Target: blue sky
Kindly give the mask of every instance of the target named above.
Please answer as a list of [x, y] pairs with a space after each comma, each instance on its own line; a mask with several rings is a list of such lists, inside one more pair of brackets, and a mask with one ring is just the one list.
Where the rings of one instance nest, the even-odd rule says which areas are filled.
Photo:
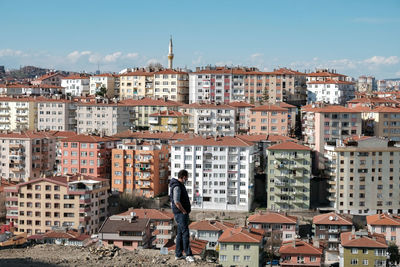
[[175, 57], [174, 66], [192, 68], [207, 65], [235, 65], [254, 66], [267, 71], [279, 67], [288, 67], [301, 71], [319, 68], [335, 68], [338, 72], [356, 77], [360, 75], [374, 75], [378, 78], [391, 78], [400, 77], [400, 1], [339, 0], [333, 1], [298, 1], [294, 0], [266, 1], [175, 1], [171, 0], [159, 1], [101, 1], [97, 0], [39, 1], [0, 0], [0, 26], [0, 64], [10, 68], [17, 68], [21, 65], [34, 65], [49, 68], [90, 72], [96, 70], [99, 64], [101, 71], [118, 71], [128, 67], [145, 66], [150, 62], [159, 62], [166, 66], [169, 36], [173, 36]]

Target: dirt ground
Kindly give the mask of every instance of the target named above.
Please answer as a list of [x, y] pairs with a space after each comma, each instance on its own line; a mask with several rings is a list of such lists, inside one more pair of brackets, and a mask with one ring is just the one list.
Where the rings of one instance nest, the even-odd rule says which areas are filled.
[[50, 267], [61, 266], [65, 267], [92, 266], [100, 267], [105, 266], [170, 266], [204, 266], [206, 267], [217, 266], [217, 264], [206, 262], [196, 258], [196, 262], [188, 264], [183, 260], [175, 260], [173, 254], [165, 255], [161, 255], [159, 250], [144, 249], [133, 251], [119, 250], [113, 257], [102, 256], [86, 248], [82, 248], [67, 246], [43, 244], [25, 248], [4, 249], [0, 251], [0, 266], [3, 267]]

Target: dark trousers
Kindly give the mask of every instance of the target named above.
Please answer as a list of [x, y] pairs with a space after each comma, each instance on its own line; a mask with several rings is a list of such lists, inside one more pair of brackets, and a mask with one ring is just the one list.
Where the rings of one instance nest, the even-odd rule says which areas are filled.
[[176, 248], [175, 252], [175, 256], [179, 257], [182, 256], [182, 252], [184, 251], [186, 256], [192, 256], [192, 252], [190, 247], [189, 244], [189, 231], [188, 227], [189, 219], [189, 214], [178, 213], [174, 214], [175, 220], [177, 224]]

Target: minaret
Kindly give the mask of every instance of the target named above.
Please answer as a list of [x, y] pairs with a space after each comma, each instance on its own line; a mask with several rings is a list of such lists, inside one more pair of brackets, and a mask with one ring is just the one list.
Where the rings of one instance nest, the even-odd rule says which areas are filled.
[[168, 68], [171, 69], [173, 68], [173, 60], [174, 56], [173, 51], [172, 37], [172, 35], [170, 38], [169, 46], [168, 61]]

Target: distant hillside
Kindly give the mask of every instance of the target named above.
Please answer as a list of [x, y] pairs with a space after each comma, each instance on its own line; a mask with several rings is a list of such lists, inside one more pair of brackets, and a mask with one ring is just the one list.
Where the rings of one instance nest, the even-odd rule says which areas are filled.
[[[34, 79], [35, 77], [39, 77], [52, 70], [33, 66], [25, 66], [17, 70], [12, 70], [8, 71], [3, 74], [3, 78], [10, 78], [19, 80], [24, 79]], [[62, 71], [57, 71], [59, 72], [69, 76], [70, 72]]]

